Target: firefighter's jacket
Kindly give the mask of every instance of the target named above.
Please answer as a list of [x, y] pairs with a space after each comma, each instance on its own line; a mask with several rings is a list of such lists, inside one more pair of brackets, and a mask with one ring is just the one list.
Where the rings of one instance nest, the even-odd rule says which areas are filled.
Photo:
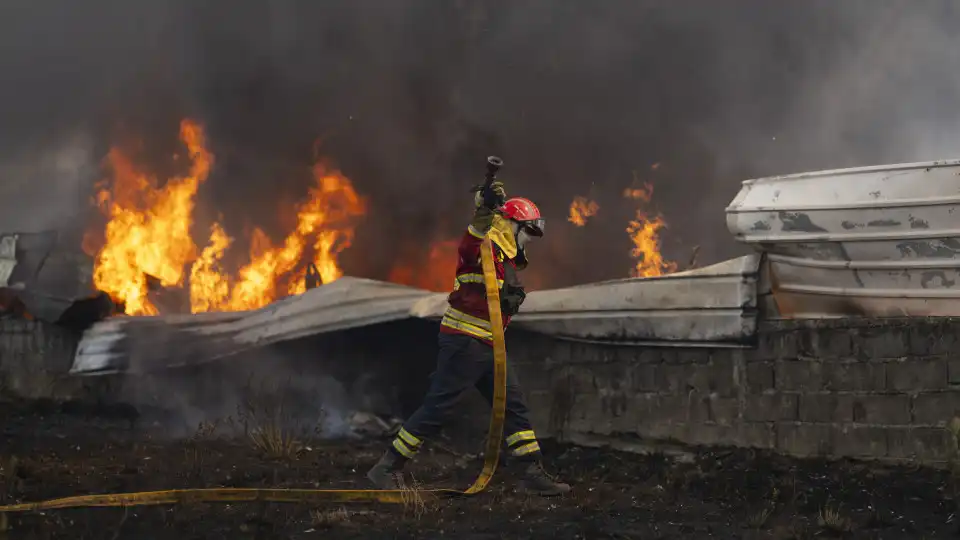
[[448, 299], [449, 305], [441, 322], [441, 332], [466, 334], [491, 345], [492, 336], [480, 255], [483, 240], [488, 234], [491, 238], [500, 295], [504, 329], [518, 310], [525, 297], [523, 285], [518, 279], [515, 258], [519, 254], [510, 221], [481, 206], [477, 210], [474, 218], [461, 240], [458, 250], [459, 256], [454, 287]]

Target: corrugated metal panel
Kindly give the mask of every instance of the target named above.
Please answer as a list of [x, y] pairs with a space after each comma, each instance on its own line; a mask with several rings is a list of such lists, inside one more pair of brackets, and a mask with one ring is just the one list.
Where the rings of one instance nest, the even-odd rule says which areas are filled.
[[[565, 339], [656, 345], [743, 343], [755, 335], [757, 314], [757, 288], [760, 260], [759, 255], [750, 255], [694, 270], [653, 278], [615, 280], [562, 289], [532, 292], [527, 297], [520, 312], [511, 323], [511, 327], [526, 329]], [[418, 302], [410, 312], [415, 316], [439, 320], [446, 308], [447, 294], [434, 294]]]
[[278, 302], [242, 320], [243, 329], [237, 334], [236, 341], [246, 344], [266, 344], [316, 334], [381, 323], [410, 317], [410, 310], [416, 301], [433, 294], [427, 291], [410, 287], [360, 278], [342, 278], [332, 283], [313, 289], [302, 295]]
[[93, 259], [79, 251], [79, 241], [74, 242], [54, 230], [34, 233], [21, 233], [0, 235], [0, 287], [7, 286], [17, 291], [17, 296], [31, 315], [44, 321], [56, 322], [79, 300], [90, 299], [98, 295], [92, 284], [92, 271]]
[[[156, 362], [157, 367], [173, 367], [192, 363], [197, 360], [196, 356], [198, 344], [206, 348], [219, 342], [207, 334], [209, 327], [231, 323], [249, 315], [248, 313], [219, 313], [146, 317], [133, 317], [119, 316], [98, 323], [84, 333], [79, 345], [71, 372], [79, 374], [101, 374], [125, 371], [132, 365], [134, 371], [140, 371], [141, 367]], [[229, 347], [224, 347], [223, 351], [230, 351]]]
[[17, 239], [15, 256], [18, 264], [10, 278], [10, 284], [19, 284], [25, 287], [32, 287], [36, 282], [40, 272], [47, 262], [58, 243], [58, 234], [55, 230], [36, 233], [18, 233], [14, 235]]
[[[122, 318], [100, 323], [84, 335], [72, 372], [89, 374], [122, 371], [142, 372], [208, 362], [257, 347], [318, 334], [366, 326], [413, 317], [438, 319], [446, 307], [446, 294], [358, 278], [342, 278], [338, 281], [248, 313]], [[743, 343], [753, 336], [756, 326], [756, 283], [759, 257], [752, 255], [696, 270], [658, 278], [621, 280], [530, 294], [514, 325], [566, 339], [669, 345], [688, 344], [715, 345]]]
[[440, 320], [448, 306], [448, 301], [449, 293], [433, 293], [417, 301], [412, 307], [410, 312], [412, 316], [427, 319]]
[[16, 253], [17, 235], [4, 235], [0, 237], [0, 287], [5, 287], [9, 286], [9, 279], [13, 272], [17, 264]]
[[747, 181], [727, 210], [727, 226], [737, 239], [767, 254], [766, 258], [774, 297], [782, 317], [813, 317], [855, 315], [874, 316], [960, 316], [960, 204], [960, 160], [943, 161], [825, 171]]
[[755, 335], [757, 320], [757, 284], [760, 256], [751, 255], [690, 271], [653, 278], [616, 280], [569, 288], [531, 293], [511, 325], [567, 339], [623, 343], [694, 345], [740, 344], [748, 341]]
[[136, 372], [170, 368], [212, 361], [253, 348], [302, 337], [409, 318], [411, 307], [420, 299], [433, 294], [419, 289], [365, 279], [346, 277], [297, 296], [284, 299], [261, 309], [249, 312], [148, 317], [128, 317], [102, 322], [85, 333], [71, 372], [76, 373], [104, 373], [128, 370]]
[[128, 319], [124, 318], [117, 318], [103, 321], [95, 325], [84, 333], [75, 355], [71, 373], [96, 374], [104, 374], [120, 372], [125, 370], [127, 353], [126, 338], [124, 327]]

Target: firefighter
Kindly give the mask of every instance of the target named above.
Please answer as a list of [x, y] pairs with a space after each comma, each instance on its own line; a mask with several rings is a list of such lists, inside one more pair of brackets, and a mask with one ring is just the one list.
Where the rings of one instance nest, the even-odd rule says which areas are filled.
[[[460, 395], [471, 387], [476, 387], [487, 401], [492, 404], [494, 373], [492, 338], [485, 288], [480, 259], [480, 250], [484, 238], [489, 235], [492, 240], [497, 277], [499, 284], [504, 328], [518, 311], [525, 297], [524, 288], [516, 273], [528, 265], [526, 245], [533, 237], [542, 237], [544, 222], [536, 205], [526, 198], [507, 198], [502, 182], [493, 182], [488, 190], [475, 186], [475, 214], [459, 245], [459, 257], [454, 288], [448, 299], [449, 305], [443, 317], [439, 334], [437, 366], [431, 377], [431, 384], [423, 403], [406, 422], [378, 463], [369, 470], [366, 477], [380, 489], [398, 489], [398, 480], [403, 468], [418, 452], [428, 439], [438, 434], [453, 411]], [[570, 491], [570, 486], [556, 481], [543, 468], [540, 446], [529, 418], [527, 406], [513, 370], [508, 364], [504, 440], [514, 469], [519, 469], [521, 489], [544, 496], [560, 495]]]

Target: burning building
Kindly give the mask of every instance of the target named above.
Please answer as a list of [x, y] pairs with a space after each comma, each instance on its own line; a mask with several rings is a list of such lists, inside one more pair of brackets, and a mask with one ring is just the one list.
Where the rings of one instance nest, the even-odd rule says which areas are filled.
[[[214, 201], [212, 212], [205, 208], [200, 194], [220, 165], [204, 126], [189, 118], [179, 123], [178, 143], [164, 168], [150, 163], [140, 142], [112, 145], [105, 151], [91, 195], [77, 200], [95, 210], [82, 234], [58, 235], [58, 247], [38, 250], [30, 234], [6, 236], [2, 270], [8, 286], [2, 305], [8, 326], [30, 320], [29, 331], [66, 324], [68, 337], [60, 363], [71, 358], [81, 331], [102, 318], [112, 319], [93, 332], [80, 348], [81, 357], [91, 354], [108, 363], [98, 372], [116, 370], [115, 360], [131, 366], [189, 365], [239, 355], [252, 348], [360, 324], [382, 323], [409, 317], [411, 298], [426, 301], [424, 314], [449, 291], [456, 266], [458, 238], [429, 232], [427, 249], [402, 250], [385, 275], [388, 281], [413, 288], [383, 288], [355, 278], [338, 284], [344, 273], [340, 256], [350, 251], [369, 211], [368, 200], [354, 182], [317, 155], [308, 170], [310, 185], [298, 199], [279, 209], [283, 230], [269, 230], [254, 223], [232, 229]], [[328, 304], [346, 297], [375, 298], [394, 291], [401, 296], [391, 316], [374, 315], [325, 327], [316, 318], [305, 326], [296, 318]], [[72, 272], [76, 290], [50, 289], [44, 281], [23, 276], [40, 276], [41, 266], [46, 276], [52, 271]], [[149, 338], [151, 354], [129, 354], [132, 334]], [[596, 202], [577, 199], [586, 218], [597, 213]], [[298, 298], [319, 284], [338, 285], [310, 298]], [[210, 316], [174, 324], [160, 317], [185, 315]], [[637, 260], [662, 260], [662, 255], [634, 249]], [[286, 299], [293, 312], [286, 315], [276, 311], [277, 301]], [[655, 230], [646, 235], [648, 248], [660, 249]], [[220, 334], [230, 339], [216, 338], [214, 348], [204, 338]], [[287, 325], [280, 335], [273, 335], [278, 321]], [[68, 247], [73, 255], [68, 261], [58, 254]], [[30, 352], [33, 364], [50, 362]], [[629, 229], [625, 241], [642, 236]], [[252, 320], [265, 327], [259, 330], [247, 325]], [[172, 365], [165, 358], [169, 353], [177, 358]], [[335, 318], [342, 316], [341, 308], [334, 309]], [[437, 292], [437, 296], [424, 295], [424, 290]], [[83, 174], [96, 176], [89, 167]], [[410, 240], [405, 232], [400, 244]]]
[[[737, 238], [756, 247], [757, 253], [684, 272], [658, 252], [665, 221], [652, 204], [653, 187], [646, 183], [627, 187], [623, 198], [640, 207], [624, 231], [637, 249], [633, 277], [532, 292], [511, 327], [511, 361], [534, 382], [531, 399], [546, 415], [537, 420], [547, 433], [579, 442], [611, 444], [624, 432], [697, 444], [734, 443], [801, 453], [802, 440], [771, 438], [780, 420], [754, 420], [757, 411], [743, 409], [751, 400], [808, 391], [785, 372], [776, 378], [758, 379], [765, 371], [787, 369], [800, 359], [770, 360], [770, 341], [803, 334], [824, 370], [841, 333], [848, 349], [873, 334], [860, 334], [852, 315], [886, 326], [891, 315], [918, 318], [953, 314], [952, 189], [958, 162], [939, 162], [821, 172], [748, 181], [727, 209], [728, 227]], [[311, 169], [315, 184], [291, 216], [293, 224], [280, 242], [256, 228], [245, 238], [250, 248], [228, 269], [234, 240], [218, 220], [200, 243], [189, 233], [194, 197], [216, 158], [205, 149], [200, 126], [184, 121], [182, 136], [190, 157], [187, 174], [158, 183], [113, 152], [109, 157], [112, 183], [102, 185], [97, 198], [107, 226], [92, 259], [91, 282], [111, 296], [125, 313], [87, 329], [72, 360], [75, 375], [122, 376], [129, 384], [124, 394], [171, 406], [168, 386], [143, 392], [142, 381], [174, 376], [178, 389], [191, 388], [188, 410], [197, 411], [228, 403], [237, 383], [230, 375], [239, 372], [296, 379], [308, 401], [318, 374], [338, 382], [332, 403], [344, 410], [361, 407], [383, 416], [403, 416], [420, 398], [432, 360], [431, 339], [446, 299], [442, 275], [412, 267], [392, 270], [392, 283], [344, 275], [339, 264], [364, 216], [364, 196], [344, 175], [320, 164]], [[589, 220], [575, 230], [584, 232], [607, 216], [587, 201], [574, 200], [570, 212]], [[446, 260], [456, 245], [449, 239], [432, 243], [430, 261]], [[21, 251], [5, 249], [6, 268], [23, 271]], [[848, 425], [835, 421], [837, 445], [848, 444]], [[830, 204], [816, 198], [826, 185], [833, 186], [838, 199]], [[308, 289], [304, 278], [311, 267], [324, 285]], [[24, 318], [34, 309], [25, 301], [7, 310]], [[675, 418], [676, 399], [687, 400], [684, 419]], [[805, 400], [831, 391], [816, 387]], [[784, 425], [796, 427], [805, 421], [799, 417]], [[795, 384], [787, 390], [763, 386]]]

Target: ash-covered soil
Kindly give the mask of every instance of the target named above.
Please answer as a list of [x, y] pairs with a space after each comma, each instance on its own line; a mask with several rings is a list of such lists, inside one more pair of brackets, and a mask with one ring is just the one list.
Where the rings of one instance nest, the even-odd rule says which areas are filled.
[[[958, 536], [953, 482], [948, 471], [794, 459], [741, 450], [702, 450], [679, 459], [657, 454], [645, 456], [546, 443], [553, 470], [574, 485], [574, 493], [562, 499], [543, 499], [514, 492], [508, 473], [500, 472], [488, 492], [471, 500], [447, 500], [425, 505], [334, 504], [323, 507], [259, 503], [65, 510], [11, 515], [6, 538], [202, 539], [277, 538], [543, 538], [558, 539], [632, 538], [653, 539], [740, 538], [796, 539], [821, 537], [933, 539]], [[108, 410], [49, 404], [0, 405], [0, 501], [8, 503], [93, 493], [226, 486], [366, 488], [362, 475], [383, 450], [385, 441], [304, 441], [305, 447], [296, 457], [268, 459], [244, 436], [226, 439], [202, 430], [192, 439], [168, 440], [158, 431], [136, 426]], [[424, 452], [410, 472], [427, 486], [465, 487], [479, 469], [479, 462], [436, 448]]]

